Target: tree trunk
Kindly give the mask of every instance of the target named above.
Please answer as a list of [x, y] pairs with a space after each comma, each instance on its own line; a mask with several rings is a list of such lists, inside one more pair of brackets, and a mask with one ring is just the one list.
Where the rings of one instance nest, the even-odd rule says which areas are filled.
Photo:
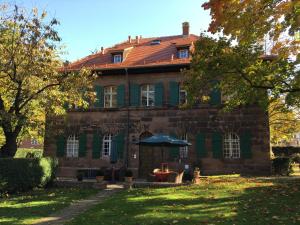
[[16, 132], [8, 132], [10, 133], [3, 132], [5, 133], [5, 137], [6, 141], [4, 145], [1, 147], [0, 152], [0, 157], [3, 158], [11, 158], [15, 156], [17, 149], [17, 136]]

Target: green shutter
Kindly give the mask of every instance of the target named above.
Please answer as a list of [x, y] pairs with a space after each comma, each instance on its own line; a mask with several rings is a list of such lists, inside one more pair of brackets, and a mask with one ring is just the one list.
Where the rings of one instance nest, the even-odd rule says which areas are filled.
[[[173, 160], [177, 158], [179, 158], [180, 152], [180, 147], [170, 147], [170, 153], [169, 151], [170, 159]], [[176, 138], [177, 138], [176, 134], [172, 134], [169, 136]]]
[[117, 88], [117, 105], [120, 109], [121, 108], [125, 106], [125, 85], [119, 85]]
[[222, 140], [223, 142], [222, 137], [223, 136], [219, 133], [213, 133], [212, 136], [212, 146], [213, 158], [222, 158], [222, 154], [223, 152], [222, 147], [223, 145]]
[[93, 141], [92, 154], [92, 158], [95, 159], [99, 159], [101, 157], [102, 147], [102, 138], [99, 134], [99, 133], [95, 131], [93, 135]]
[[124, 134], [122, 133], [118, 134], [116, 137], [116, 141], [117, 153], [118, 159], [123, 159], [124, 153], [125, 142], [124, 141]]
[[95, 88], [96, 96], [96, 100], [94, 104], [95, 107], [98, 108], [102, 108], [104, 103], [103, 87], [98, 85], [96, 85]]
[[139, 106], [140, 104], [140, 86], [137, 84], [131, 84], [130, 87], [130, 105], [133, 106]]
[[241, 157], [247, 159], [252, 158], [251, 143], [251, 134], [250, 132], [246, 132], [242, 134], [240, 138], [240, 145], [241, 153]]
[[169, 84], [170, 91], [169, 95], [170, 93], [170, 105], [173, 106], [177, 106], [179, 103], [179, 83], [177, 82], [171, 81]]
[[[219, 88], [217, 87], [213, 87], [213, 88], [210, 94], [210, 104], [213, 105], [220, 105], [221, 103], [221, 92]], [[213, 85], [217, 85], [218, 83], [217, 81], [213, 81]]]
[[159, 107], [163, 106], [163, 83], [156, 83], [155, 86], [155, 106], [159, 106]]
[[57, 137], [56, 144], [57, 147], [56, 152], [56, 156], [59, 157], [63, 157], [65, 153], [65, 139], [63, 135], [61, 135]]
[[197, 156], [201, 158], [207, 156], [207, 153], [205, 143], [205, 134], [201, 133], [200, 133], [196, 135], [196, 148]]
[[81, 133], [83, 134], [80, 134], [79, 139], [79, 157], [84, 157], [86, 156], [87, 140], [87, 135], [85, 133]]

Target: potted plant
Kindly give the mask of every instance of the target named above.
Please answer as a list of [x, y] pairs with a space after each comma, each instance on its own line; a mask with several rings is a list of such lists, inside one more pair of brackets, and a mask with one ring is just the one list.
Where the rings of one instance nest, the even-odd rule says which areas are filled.
[[78, 181], [82, 181], [84, 176], [84, 172], [79, 170], [78, 169], [77, 174], [76, 176]]
[[98, 170], [96, 173], [96, 179], [98, 183], [102, 182], [104, 179], [104, 172], [102, 170]]
[[199, 167], [195, 167], [194, 172], [194, 178], [198, 178], [200, 175], [200, 171]]
[[133, 179], [133, 172], [130, 170], [126, 170], [125, 173], [125, 182], [131, 183]]

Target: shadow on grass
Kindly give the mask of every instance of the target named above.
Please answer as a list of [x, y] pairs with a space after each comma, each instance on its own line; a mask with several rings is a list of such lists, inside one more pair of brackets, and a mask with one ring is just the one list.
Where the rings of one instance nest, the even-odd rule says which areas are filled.
[[297, 206], [300, 200], [299, 191], [300, 181], [260, 181], [252, 179], [241, 179], [237, 180], [217, 180], [197, 186], [162, 189], [139, 189], [121, 193], [109, 199], [85, 213], [75, 218], [75, 220], [67, 224], [124, 224], [128, 225], [167, 224], [181, 224], [185, 225], [204, 224], [226, 224], [230, 225], [235, 224], [292, 224], [297, 221], [297, 215], [300, 216], [300, 211]]
[[13, 225], [26, 224], [30, 224], [34, 220], [43, 217], [47, 216], [52, 213], [69, 205], [72, 201], [89, 196], [93, 191], [82, 189], [83, 190], [77, 189], [50, 188], [46, 190], [42, 189], [28, 192], [10, 197], [1, 199], [0, 206], [0, 224], [8, 224]]

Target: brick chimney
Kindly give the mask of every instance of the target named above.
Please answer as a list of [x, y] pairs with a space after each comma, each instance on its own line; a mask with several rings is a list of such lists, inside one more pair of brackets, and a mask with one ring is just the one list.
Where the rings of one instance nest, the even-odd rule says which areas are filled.
[[182, 35], [184, 36], [188, 36], [189, 34], [189, 22], [183, 22], [182, 25]]
[[130, 34], [128, 37], [128, 42], [131, 43], [131, 39], [132, 41]]

